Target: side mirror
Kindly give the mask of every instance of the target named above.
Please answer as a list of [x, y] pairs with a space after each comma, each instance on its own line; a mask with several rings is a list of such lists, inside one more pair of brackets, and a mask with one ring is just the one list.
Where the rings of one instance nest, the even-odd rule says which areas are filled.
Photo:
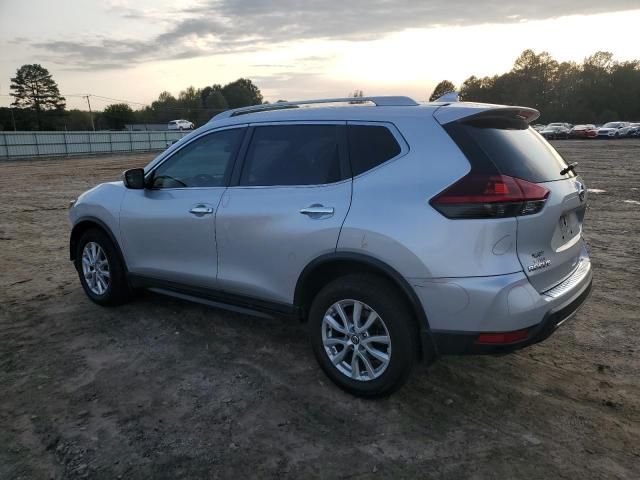
[[140, 168], [126, 170], [123, 174], [123, 182], [126, 188], [133, 189], [144, 189], [145, 187], [144, 169]]

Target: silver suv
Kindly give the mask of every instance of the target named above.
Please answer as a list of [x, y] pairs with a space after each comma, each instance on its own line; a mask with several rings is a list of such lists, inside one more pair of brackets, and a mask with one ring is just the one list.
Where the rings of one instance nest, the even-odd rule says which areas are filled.
[[[306, 323], [315, 355], [322, 369], [337, 385], [358, 396], [386, 395], [404, 383], [418, 358], [428, 363], [443, 354], [503, 353], [544, 340], [582, 305], [591, 289], [592, 269], [581, 234], [586, 207], [586, 188], [571, 166], [528, 124], [540, 114], [529, 108], [442, 101], [421, 105], [406, 97], [371, 97], [362, 99], [338, 99], [257, 106], [224, 112], [165, 151], [144, 168], [125, 171], [123, 180], [102, 184], [82, 194], [70, 209], [71, 224], [70, 253], [88, 298], [101, 305], [121, 305], [137, 287], [242, 312], [294, 317]], [[307, 103], [321, 104], [320, 108], [305, 108]]]

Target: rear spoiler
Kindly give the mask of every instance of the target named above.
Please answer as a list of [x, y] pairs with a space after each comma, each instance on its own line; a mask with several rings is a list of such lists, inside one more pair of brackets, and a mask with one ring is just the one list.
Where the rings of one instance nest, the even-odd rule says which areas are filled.
[[499, 122], [528, 124], [540, 117], [540, 113], [538, 110], [526, 107], [508, 106], [502, 106], [486, 104], [473, 104], [458, 103], [440, 107], [433, 115], [439, 123], [443, 125], [455, 121], [463, 121], [464, 123], [489, 122], [494, 121]]

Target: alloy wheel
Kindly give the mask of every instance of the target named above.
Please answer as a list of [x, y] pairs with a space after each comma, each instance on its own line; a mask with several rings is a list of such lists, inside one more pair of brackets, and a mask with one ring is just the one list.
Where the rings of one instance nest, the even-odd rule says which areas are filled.
[[91, 292], [97, 295], [104, 295], [108, 289], [110, 284], [110, 272], [109, 263], [106, 254], [100, 245], [95, 242], [89, 242], [83, 247], [82, 258], [82, 269], [85, 280], [88, 287]]
[[332, 364], [344, 375], [354, 380], [363, 381], [371, 381], [381, 376], [388, 367], [392, 351], [391, 339], [386, 325], [380, 315], [368, 305], [360, 301], [351, 299], [346, 299], [334, 303], [325, 313], [322, 324], [322, 339], [324, 350]]

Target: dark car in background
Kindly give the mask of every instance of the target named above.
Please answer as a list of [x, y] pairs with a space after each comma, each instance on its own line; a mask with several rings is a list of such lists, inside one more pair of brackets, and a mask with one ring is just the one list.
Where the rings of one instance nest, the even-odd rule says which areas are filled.
[[565, 124], [553, 123], [555, 124], [550, 124], [541, 131], [540, 134], [547, 139], [568, 139], [570, 134], [570, 128], [569, 124]]

